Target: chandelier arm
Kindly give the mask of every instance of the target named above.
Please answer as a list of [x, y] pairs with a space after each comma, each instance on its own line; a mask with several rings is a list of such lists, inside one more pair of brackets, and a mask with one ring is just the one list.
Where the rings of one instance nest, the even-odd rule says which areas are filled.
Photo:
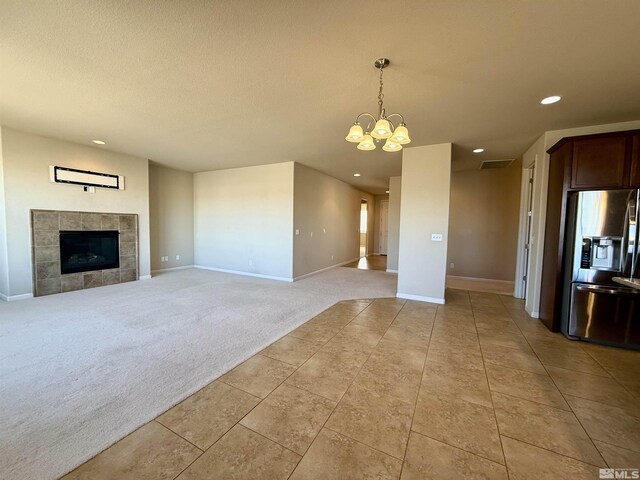
[[403, 115], [398, 113], [391, 113], [393, 114], [389, 114], [386, 118], [388, 119], [390, 117], [395, 116], [399, 116], [401, 119], [401, 123], [403, 124], [405, 123]]
[[371, 117], [370, 118], [373, 120], [374, 124], [377, 120], [373, 115], [367, 112], [364, 112], [360, 114], [356, 117], [356, 121], [357, 123], [360, 118], [360, 117], [365, 116]]

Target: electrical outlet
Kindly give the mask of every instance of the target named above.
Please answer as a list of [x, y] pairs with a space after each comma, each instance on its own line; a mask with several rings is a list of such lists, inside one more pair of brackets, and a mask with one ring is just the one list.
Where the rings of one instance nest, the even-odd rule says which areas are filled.
[[441, 234], [432, 234], [431, 236], [431, 240], [435, 242], [442, 242], [443, 240], [443, 235]]
[[180, 255], [176, 255], [175, 259], [176, 257], [176, 260], [180, 260]]
[[455, 268], [455, 265], [452, 261], [450, 264], [450, 268], [453, 269]]
[[310, 237], [313, 237], [313, 232], [310, 232]]
[[323, 233], [326, 233], [326, 228], [323, 228]]
[[334, 260], [334, 255], [331, 255], [331, 260]]
[[296, 229], [295, 231], [295, 235], [299, 235], [300, 231], [299, 233], [299, 229]]

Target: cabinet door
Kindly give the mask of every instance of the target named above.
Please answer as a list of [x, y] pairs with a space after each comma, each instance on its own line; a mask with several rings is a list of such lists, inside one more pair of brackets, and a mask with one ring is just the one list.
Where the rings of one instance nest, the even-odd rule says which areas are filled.
[[611, 188], [625, 188], [626, 136], [608, 136], [589, 139], [575, 140], [574, 144], [572, 168], [571, 188], [576, 189]]
[[630, 177], [630, 186], [636, 188], [640, 188], [640, 134], [638, 134], [633, 137], [633, 142], [631, 162]]
[[548, 329], [556, 331], [560, 330], [563, 289], [562, 280], [562, 263], [564, 252], [566, 218], [567, 192], [570, 179], [570, 169], [572, 157], [572, 143], [568, 142], [550, 155], [547, 205], [544, 241], [543, 263], [540, 286], [539, 318]]

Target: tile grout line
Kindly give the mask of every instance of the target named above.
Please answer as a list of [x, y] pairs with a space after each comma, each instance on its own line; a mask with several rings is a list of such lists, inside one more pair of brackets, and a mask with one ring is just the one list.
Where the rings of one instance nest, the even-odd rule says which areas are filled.
[[[413, 431], [417, 434], [433, 440], [453, 448], [469, 454], [504, 468], [507, 473], [507, 478], [509, 477], [508, 468], [506, 464], [506, 457], [504, 464], [497, 462], [493, 459], [488, 458], [475, 452], [471, 451], [456, 445], [453, 445], [441, 439], [435, 438], [427, 434], [417, 431]], [[472, 317], [473, 315], [473, 308], [471, 302], [469, 302]], [[496, 418], [495, 413], [495, 409], [491, 408], [494, 412], [494, 418]], [[476, 327], [476, 338], [478, 338], [477, 331]], [[474, 329], [475, 327], [475, 317], [474, 319]], [[486, 376], [486, 368], [485, 370], [485, 378]], [[476, 402], [468, 402], [474, 404]], [[505, 457], [503, 451], [503, 458]], [[488, 381], [487, 384], [488, 387]], [[499, 428], [498, 431], [499, 434]]]
[[[245, 418], [267, 398], [278, 388], [282, 385], [296, 372], [312, 358], [325, 346], [343, 330], [347, 326], [345, 325], [335, 332], [336, 333], [329, 338], [323, 343], [321, 345], [315, 353], [308, 358], [301, 364], [297, 367], [281, 382], [263, 399], [250, 411], [240, 419], [238, 421], [235, 425], [239, 424]], [[311, 442], [305, 453], [301, 455], [296, 452], [293, 452], [300, 457], [298, 461], [293, 469], [287, 479], [294, 473], [302, 459], [314, 441], [317, 436], [317, 433]], [[373, 303], [372, 301], [363, 309], [358, 313], [352, 317], [350, 321], [346, 324], [348, 325], [361, 313]], [[306, 392], [312, 394], [317, 395], [323, 398], [327, 398], [317, 394], [308, 391], [304, 389], [300, 389]], [[288, 450], [293, 451], [277, 442], [273, 440], [269, 439], [270, 440]], [[313, 317], [306, 322], [298, 327], [297, 328], [305, 324], [310, 321], [316, 317]], [[299, 388], [294, 385], [290, 385], [295, 388]], [[259, 434], [265, 438], [269, 438], [263, 435]], [[254, 431], [250, 427], [249, 430]], [[293, 336], [297, 339], [298, 337]], [[246, 428], [248, 427], [241, 425]], [[299, 340], [304, 340], [303, 338]], [[334, 400], [328, 399], [332, 401]], [[337, 401], [336, 404], [337, 407]], [[292, 330], [293, 331], [296, 329]]]
[[[262, 437], [271, 442], [272, 442], [288, 451], [292, 452], [300, 458], [296, 464], [296, 468], [299, 462], [302, 458], [304, 454], [300, 454], [296, 452], [290, 448], [283, 445], [277, 441], [272, 439], [261, 433], [239, 422], [235, 425], [239, 425], [244, 428]], [[294, 469], [295, 471], [295, 466]]]
[[[288, 364], [288, 363], [278, 359], [274, 359], [265, 355], [260, 354], [264, 349], [258, 352], [250, 357], [240, 364], [233, 368], [234, 369], [258, 355], [283, 363], [286, 365], [295, 367], [295, 369], [286, 377], [272, 390], [263, 398], [257, 397], [257, 396], [238, 387], [230, 384], [221, 379], [225, 375], [231, 371], [232, 369], [222, 375], [217, 379], [228, 385], [238, 389], [255, 397], [260, 399], [260, 403], [270, 395], [274, 391], [279, 387], [297, 371], [319, 352], [322, 348], [332, 340], [348, 325], [361, 313], [365, 310], [368, 306], [353, 317], [346, 325], [342, 327], [334, 334], [323, 343], [321, 344], [317, 351], [316, 351], [300, 365], [296, 367], [295, 365]], [[295, 329], [288, 333], [265, 348], [268, 348], [275, 343], [291, 333], [296, 330]], [[299, 325], [296, 329], [304, 325], [318, 316], [315, 317], [313, 317], [306, 322], [301, 325]], [[300, 340], [306, 340], [294, 336], [293, 338]]]
[[393, 455], [383, 451], [366, 443], [347, 434], [340, 432], [329, 427], [324, 426], [323, 428], [343, 437], [347, 438], [367, 448], [375, 451], [387, 457], [389, 457], [402, 463], [403, 460]]
[[[227, 372], [203, 387], [202, 388], [201, 390], [205, 388], [214, 382], [219, 381], [224, 384], [232, 388], [234, 388], [250, 395], [260, 400], [259, 402], [244, 415], [239, 419], [228, 429], [214, 442], [208, 447], [192, 462], [176, 476], [173, 480], [175, 480], [188, 468], [199, 458], [203, 455], [215, 445], [226, 435], [232, 430], [235, 426], [240, 425], [240, 422], [254, 410], [270, 395], [292, 375], [314, 355], [315, 355], [315, 353], [299, 366], [294, 369], [287, 377], [266, 396], [263, 398], [261, 398], [257, 396], [239, 388], [237, 386], [231, 385], [227, 383], [220, 379], [228, 372]], [[257, 353], [248, 358], [243, 362], [242, 362], [235, 367], [228, 371], [234, 370], [233, 369], [235, 368], [240, 365], [241, 365], [250, 359], [261, 353], [257, 351]], [[318, 350], [318, 351], [339, 333], [344, 327], [342, 327], [338, 332], [323, 344], [322, 345]], [[273, 342], [268, 346], [264, 348], [267, 348], [283, 338], [283, 337], [287, 335], [292, 332], [289, 332], [279, 339]], [[298, 454], [295, 452], [293, 452], [300, 456], [300, 458], [298, 462], [292, 471], [292, 475], [295, 470], [295, 469], [301, 460], [303, 456]], [[303, 325], [310, 321], [316, 317], [313, 317], [297, 327], [295, 328], [298, 328]], [[286, 449], [290, 451], [293, 451], [285, 447], [274, 441], [274, 443], [275, 443]], [[253, 432], [265, 437], [263, 438], [267, 438], [257, 432]], [[356, 318], [359, 313], [358, 313], [352, 318]], [[154, 419], [156, 422], [159, 417], [159, 416]], [[272, 360], [280, 361], [281, 360], [273, 359]], [[242, 427], [247, 428], [249, 428], [242, 425], [241, 425]], [[268, 439], [272, 442], [274, 440]], [[368, 305], [364, 308], [367, 309]], [[272, 359], [270, 358], [272, 357], [264, 357]], [[287, 363], [285, 362], [281, 362], [285, 364]], [[369, 305], [372, 303], [374, 302], [370, 302]], [[252, 431], [254, 430], [250, 429], [248, 429]], [[360, 314], [363, 311], [361, 310]], [[313, 392], [309, 392], [307, 393], [311, 393]], [[163, 414], [165, 413], [167, 412], [163, 412]], [[194, 394], [197, 393], [196, 391]], [[182, 436], [179, 437], [183, 438]], [[167, 410], [168, 411], [172, 409]], [[293, 337], [296, 338], [298, 337]]]
[[[516, 325], [520, 331], [525, 340], [529, 346], [533, 351], [535, 356], [542, 365], [544, 369], [551, 381], [562, 397], [565, 402], [569, 407], [571, 412], [578, 423], [581, 427], [585, 434], [586, 434], [595, 450], [600, 456], [606, 466], [610, 466], [604, 458], [602, 454], [595, 444], [593, 439], [574, 410], [570, 403], [567, 400], [564, 393], [561, 390], [553, 378], [549, 373], [546, 367], [539, 357], [522, 331], [519, 325]], [[563, 455], [556, 452], [552, 452], [561, 455]]]
[[[435, 326], [438, 309], [441, 307], [437, 306], [432, 319], [431, 327], [429, 331], [429, 337], [426, 350], [419, 382], [418, 389], [415, 400], [409, 428], [409, 433], [405, 445], [400, 474], [399, 478], [401, 478], [404, 469], [408, 447], [412, 431], [413, 431], [413, 424], [417, 407], [418, 402], [422, 388], [423, 379], [429, 350], [431, 345], [431, 339], [434, 326]], [[404, 309], [404, 305], [401, 310]]]
[[[294, 474], [299, 465], [303, 458], [311, 447], [315, 441], [322, 430], [326, 428], [331, 431], [340, 435], [342, 435], [348, 438], [352, 438], [339, 432], [336, 432], [330, 428], [326, 427], [326, 424], [329, 420], [333, 414], [351, 386], [355, 380], [365, 364], [369, 359], [373, 353], [373, 351], [377, 346], [384, 335], [382, 335], [378, 341], [375, 346], [371, 347], [371, 352], [366, 359], [358, 369], [353, 379], [345, 391], [337, 402], [332, 411], [327, 418], [307, 448], [307, 449], [294, 469], [291, 473], [287, 478], [287, 480]], [[371, 302], [362, 310], [355, 316], [353, 318], [347, 325], [340, 330], [341, 331], [352, 322], [362, 313], [374, 303], [375, 299]], [[366, 446], [370, 448], [374, 448], [355, 439], [351, 439]], [[400, 311], [404, 307], [404, 303], [403, 306], [396, 314], [393, 318], [395, 319]], [[322, 395], [314, 394], [322, 397], [323, 398], [327, 398], [322, 396]], [[313, 393], [312, 391], [308, 393]], [[302, 389], [306, 391], [308, 390]]]
[[[497, 416], [490, 383], [488, 378], [484, 350], [478, 334], [478, 329], [475, 316], [475, 311], [473, 302], [470, 302], [475, 331], [478, 338], [478, 343], [480, 347], [480, 354], [483, 364], [483, 369], [485, 374], [485, 378], [491, 402], [495, 425], [503, 457], [505, 470], [507, 475], [507, 479], [510, 479], [511, 477], [507, 460], [507, 456], [505, 452]], [[498, 298], [502, 306], [504, 307], [499, 297]]]
[[192, 442], [187, 439], [173, 430], [159, 421], [158, 422], [157, 418], [151, 421], [157, 423], [169, 431], [185, 441], [191, 445], [196, 448], [201, 452], [198, 456], [198, 459], [204, 452], [204, 450], [196, 445]]
[[[621, 382], [612, 374], [607, 370], [614, 367], [609, 367], [603, 364], [594, 356], [589, 352], [589, 349], [583, 348], [583, 351], [599, 365], [609, 376], [612, 379], [622, 388], [633, 398], [640, 401], [640, 397], [639, 397], [631, 391]], [[601, 345], [595, 344], [593, 344], [599, 346]], [[616, 348], [614, 347], [608, 347], [611, 348]], [[589, 343], [588, 341], [584, 343]], [[560, 366], [556, 368], [561, 368]]]
[[580, 459], [571, 456], [563, 453], [558, 452], [542, 446], [534, 444], [530, 442], [520, 439], [514, 437], [510, 435], [505, 434], [501, 434], [501, 436], [511, 439], [524, 444], [529, 445], [538, 449], [546, 451], [562, 457], [570, 459], [594, 467], [603, 468], [603, 466]]

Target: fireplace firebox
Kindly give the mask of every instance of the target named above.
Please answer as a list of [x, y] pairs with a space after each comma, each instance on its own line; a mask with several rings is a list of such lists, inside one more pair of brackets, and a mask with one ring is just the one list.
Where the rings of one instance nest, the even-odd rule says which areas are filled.
[[61, 274], [69, 274], [81, 272], [119, 268], [119, 231], [60, 231], [60, 260]]

